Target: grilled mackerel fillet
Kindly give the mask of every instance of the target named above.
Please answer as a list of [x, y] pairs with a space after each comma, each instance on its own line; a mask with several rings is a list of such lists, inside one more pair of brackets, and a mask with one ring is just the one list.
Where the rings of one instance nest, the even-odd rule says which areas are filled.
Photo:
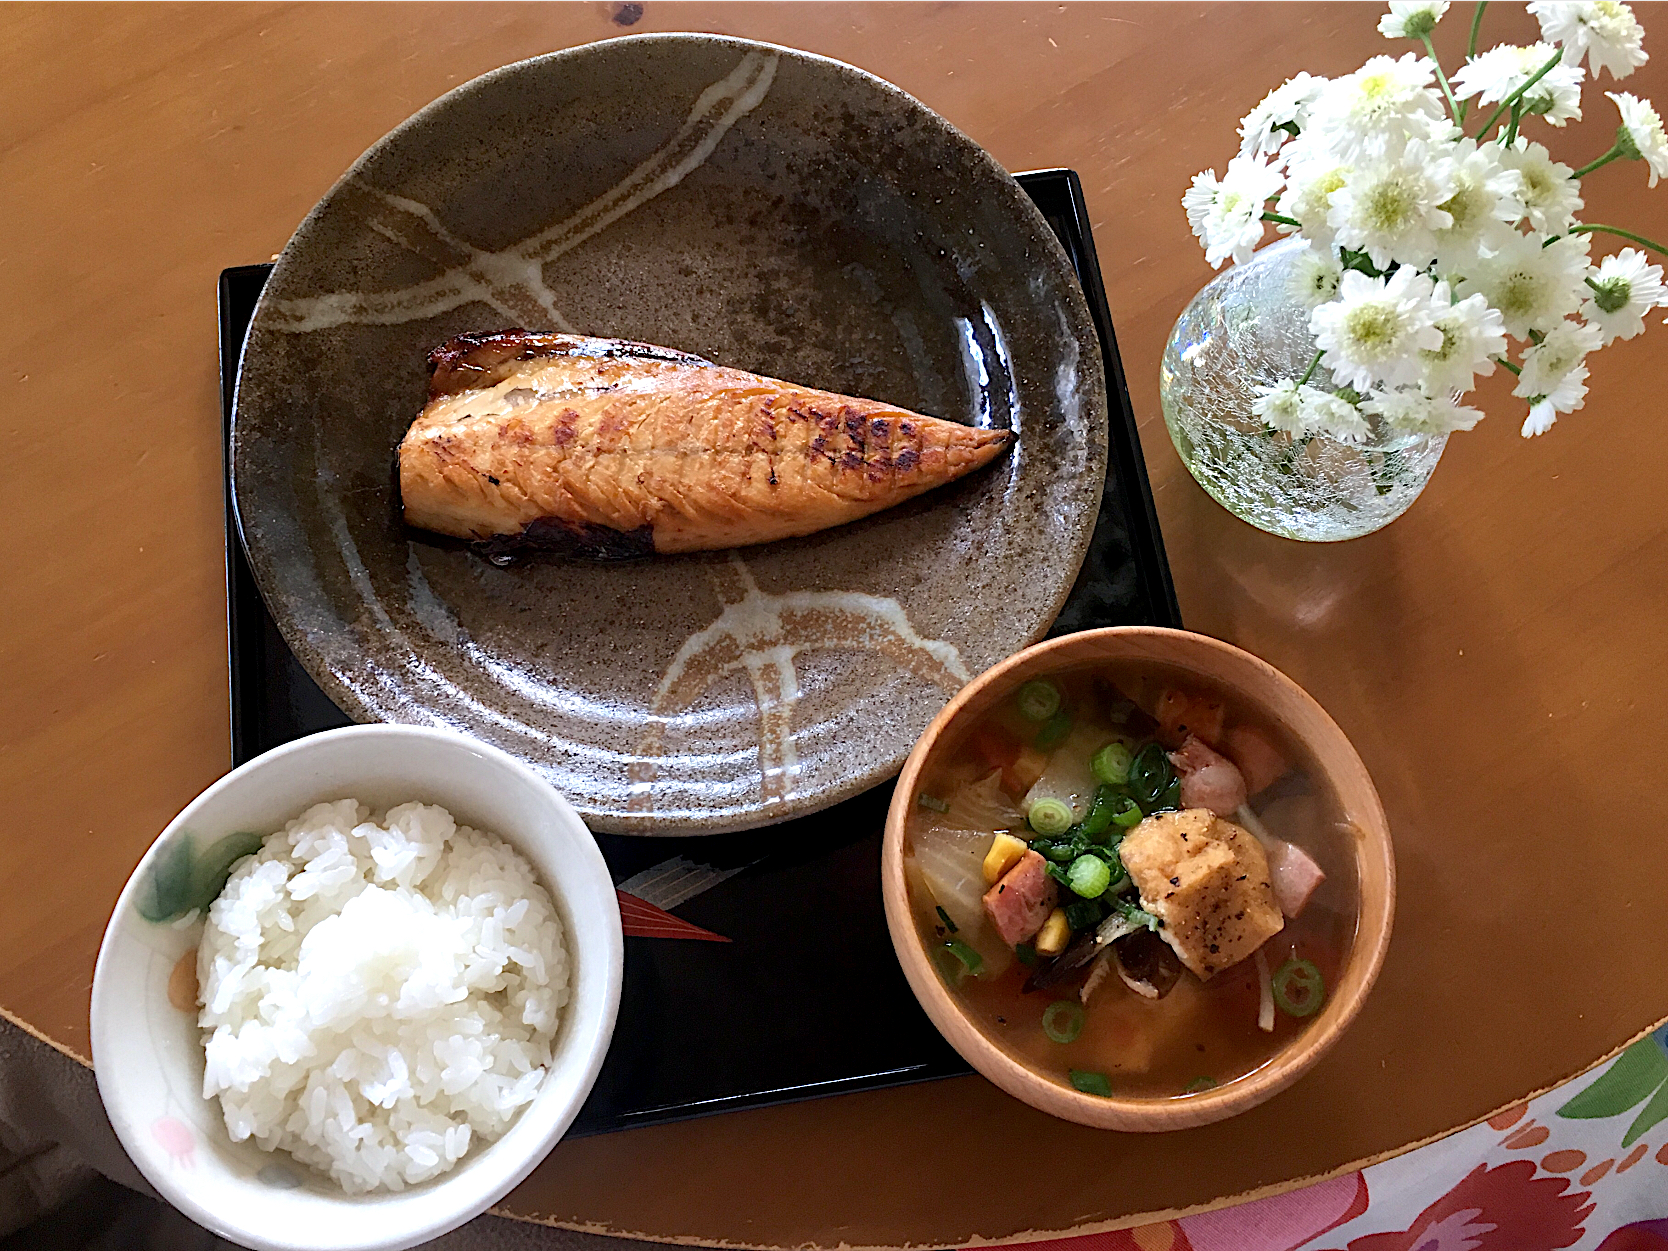
[[405, 520], [413, 526], [480, 543], [492, 554], [540, 549], [600, 558], [731, 548], [804, 535], [861, 518], [970, 473], [997, 457], [1011, 439], [1008, 431], [976, 429], [868, 400], [820, 391], [722, 366], [678, 351], [626, 341], [512, 330], [493, 334], [458, 336], [430, 353], [430, 399], [399, 445], [399, 473]]

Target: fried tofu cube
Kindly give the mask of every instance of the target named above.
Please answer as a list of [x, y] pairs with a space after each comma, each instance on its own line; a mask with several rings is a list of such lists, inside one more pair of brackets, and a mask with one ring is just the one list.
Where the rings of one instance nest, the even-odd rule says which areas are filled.
[[1150, 816], [1133, 829], [1120, 846], [1120, 856], [1140, 894], [1142, 907], [1164, 922], [1160, 932], [1187, 968], [1204, 980], [1246, 958], [1283, 927], [1283, 918], [1272, 891], [1267, 856], [1251, 833], [1203, 808]]

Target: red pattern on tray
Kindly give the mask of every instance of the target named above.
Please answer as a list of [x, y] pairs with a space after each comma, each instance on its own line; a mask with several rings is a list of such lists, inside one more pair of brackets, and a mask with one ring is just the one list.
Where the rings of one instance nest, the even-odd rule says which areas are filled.
[[683, 920], [660, 908], [624, 891], [617, 891], [621, 915], [623, 932], [628, 936], [665, 939], [678, 939], [728, 943], [731, 939]]

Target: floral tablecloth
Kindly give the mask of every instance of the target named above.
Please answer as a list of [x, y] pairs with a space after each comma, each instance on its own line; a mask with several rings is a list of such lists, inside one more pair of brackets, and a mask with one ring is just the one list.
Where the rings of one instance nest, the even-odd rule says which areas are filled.
[[1286, 1194], [1194, 1216], [1114, 1232], [1027, 1244], [1038, 1251], [1408, 1251], [1668, 1251], [1668, 1026], [1635, 1043], [1609, 1064], [1459, 1133], [1397, 1158]]

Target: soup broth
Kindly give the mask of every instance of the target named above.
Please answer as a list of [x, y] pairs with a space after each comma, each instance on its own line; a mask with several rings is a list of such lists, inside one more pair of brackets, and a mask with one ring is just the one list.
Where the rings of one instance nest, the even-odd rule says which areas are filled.
[[[1180, 1098], [1243, 1078], [1266, 1063], [1313, 1022], [1350, 951], [1358, 918], [1355, 834], [1331, 790], [1297, 741], [1222, 690], [1190, 674], [1155, 664], [1121, 663], [1059, 673], [1014, 692], [961, 735], [944, 743], [921, 777], [905, 844], [906, 879], [917, 930], [941, 977], [990, 1039], [1028, 1067], [1088, 1093]], [[1215, 864], [1237, 847], [1244, 873], [1221, 869], [1228, 926], [1245, 910], [1235, 892], [1256, 888], [1261, 864], [1272, 936], [1237, 936], [1246, 958], [1215, 968], [1217, 945], [1188, 945], [1188, 916], [1170, 895], [1186, 895], [1185, 868], [1167, 881], [1142, 872], [1137, 852], [1178, 821], [1181, 841], [1195, 855], [1207, 824]], [[1183, 807], [1183, 796], [1234, 808]], [[1046, 861], [1047, 897], [1032, 899]], [[1222, 959], [1235, 955], [1231, 936], [1223, 936]]]

